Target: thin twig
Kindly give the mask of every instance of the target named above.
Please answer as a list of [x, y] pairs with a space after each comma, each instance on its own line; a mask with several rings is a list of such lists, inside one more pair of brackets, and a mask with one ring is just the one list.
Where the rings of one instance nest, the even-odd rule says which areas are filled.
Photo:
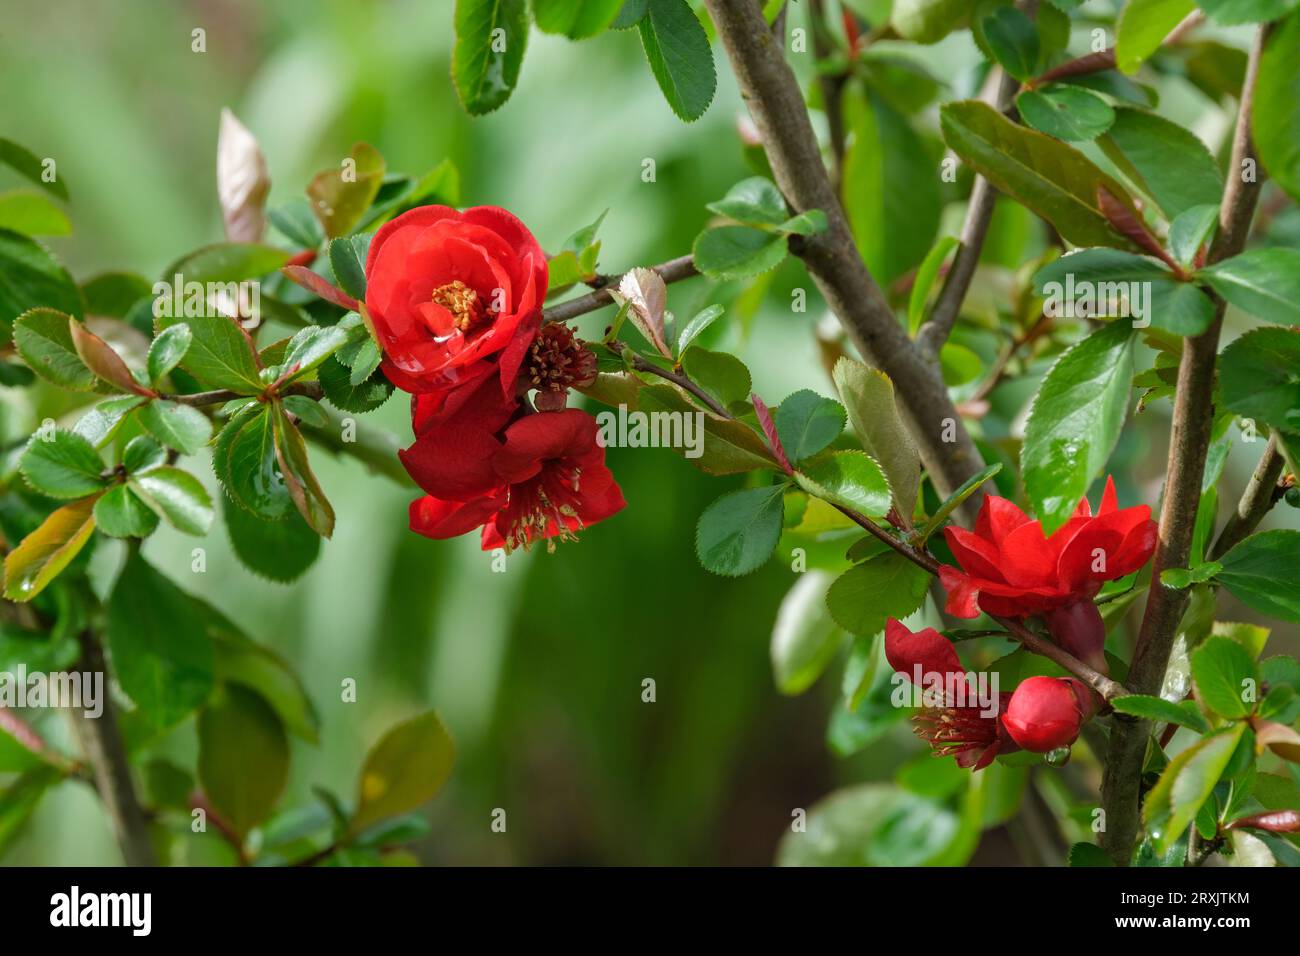
[[[543, 322], [563, 322], [594, 311], [613, 303], [611, 289], [607, 286], [581, 296], [560, 303], [543, 310]], [[698, 275], [692, 256], [686, 255], [652, 267], [668, 284]], [[616, 283], [610, 283], [616, 290]]]
[[1278, 484], [1285, 462], [1278, 448], [1276, 434], [1270, 436], [1264, 452], [1235, 510], [1226, 523], [1207, 555], [1209, 559], [1216, 560], [1251, 533], [1284, 492]]

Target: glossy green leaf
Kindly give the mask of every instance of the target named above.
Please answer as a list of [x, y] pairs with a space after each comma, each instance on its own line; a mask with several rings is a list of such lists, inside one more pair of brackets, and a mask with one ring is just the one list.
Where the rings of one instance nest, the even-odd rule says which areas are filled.
[[1300, 14], [1293, 14], [1276, 25], [1268, 39], [1260, 62], [1251, 114], [1251, 124], [1253, 139], [1260, 161], [1271, 177], [1295, 200], [1300, 201], [1300, 146], [1295, 131], [1300, 128], [1300, 71], [1295, 68], [1300, 59]]
[[287, 263], [291, 253], [281, 249], [257, 243], [217, 243], [200, 248], [184, 255], [171, 263], [161, 276], [163, 283], [173, 284], [178, 274], [184, 283], [228, 283], [254, 279], [274, 273]]
[[1112, 701], [1113, 708], [1120, 712], [1148, 720], [1174, 724], [1190, 728], [1201, 734], [1208, 733], [1211, 727], [1193, 703], [1189, 701], [1175, 702], [1153, 696], [1132, 694], [1116, 698]]
[[138, 416], [141, 424], [150, 434], [163, 444], [186, 454], [194, 454], [212, 438], [212, 422], [197, 408], [170, 401], [159, 399], [147, 403], [140, 411]]
[[693, 249], [694, 260], [697, 268], [708, 277], [718, 279], [737, 279], [753, 277], [773, 269], [785, 259], [787, 252], [787, 241], [784, 235], [746, 226], [723, 226], [706, 230], [697, 237]]
[[1128, 0], [1123, 9], [1116, 24], [1115, 46], [1117, 65], [1123, 72], [1131, 74], [1159, 48], [1164, 39], [1195, 7], [1193, 0]]
[[1100, 186], [1131, 209], [1131, 201], [1123, 187], [1075, 149], [1049, 136], [1016, 125], [983, 102], [971, 100], [946, 104], [939, 111], [945, 140], [958, 156], [1004, 193], [1051, 222], [1065, 239], [1077, 245], [1128, 248], [1129, 242], [1118, 235], [1102, 213], [1097, 199]]
[[827, 592], [827, 605], [836, 622], [850, 633], [868, 636], [882, 632], [887, 618], [905, 618], [922, 606], [932, 577], [928, 573], [894, 551], [890, 550], [852, 567], [838, 577]]
[[824, 452], [801, 463], [796, 479], [800, 487], [817, 497], [868, 516], [883, 516], [889, 511], [892, 501], [889, 483], [880, 465], [866, 453], [854, 450]]
[[1241, 541], [1220, 558], [1222, 569], [1216, 576], [1218, 582], [1245, 604], [1261, 613], [1292, 622], [1300, 622], [1300, 579], [1295, 572], [1300, 563], [1300, 530], [1275, 529], [1254, 534]]
[[597, 35], [609, 27], [619, 13], [624, 0], [533, 0], [534, 15], [538, 26], [544, 32], [564, 35], [572, 39], [581, 39]]
[[846, 357], [838, 360], [833, 371], [833, 380], [853, 428], [864, 451], [878, 462], [888, 478], [896, 507], [903, 516], [910, 517], [913, 511], [920, 481], [920, 465], [919, 454], [899, 414], [892, 382], [883, 372]]
[[111, 488], [98, 498], [94, 507], [95, 527], [102, 532], [113, 537], [146, 537], [157, 528], [158, 517], [128, 486], [120, 484]]
[[362, 233], [343, 237], [332, 240], [329, 245], [329, 261], [338, 286], [349, 295], [361, 301], [365, 300], [366, 286], [365, 268], [371, 241], [373, 237], [371, 233]]
[[846, 423], [845, 407], [808, 389], [804, 389], [791, 394], [783, 401], [774, 414], [774, 420], [779, 438], [791, 463], [796, 463], [818, 453], [838, 437]]
[[69, 199], [69, 193], [63, 180], [54, 174], [56, 167], [19, 144], [7, 138], [0, 138], [0, 164], [7, 166], [51, 194], [65, 201]]
[[318, 558], [321, 547], [321, 537], [311, 530], [295, 511], [283, 519], [276, 521], [265, 520], [232, 503], [226, 497], [222, 509], [227, 530], [235, 552], [240, 561], [253, 572], [272, 580], [287, 583], [301, 576]]
[[9, 230], [0, 229], [0, 329], [7, 341], [9, 329], [16, 318], [29, 310], [58, 311], [80, 319], [84, 316], [81, 294], [68, 272], [44, 247], [31, 238]]
[[192, 341], [192, 333], [188, 325], [182, 322], [162, 330], [150, 345], [147, 362], [147, 370], [150, 381], [156, 385], [184, 359]]
[[529, 20], [525, 0], [456, 0], [454, 22], [456, 39], [452, 62], [452, 78], [462, 105], [472, 115], [481, 115], [493, 111], [505, 103], [517, 83], [529, 33]]
[[1267, 321], [1285, 325], [1300, 324], [1300, 249], [1264, 248], [1250, 250], [1202, 269], [1197, 274], [1197, 278], [1202, 279], [1231, 304]]
[[1000, 5], [982, 19], [981, 26], [985, 41], [999, 64], [1011, 75], [1024, 82], [1035, 74], [1040, 52], [1039, 36], [1033, 21], [1013, 5]]
[[205, 386], [228, 389], [244, 395], [257, 395], [265, 389], [265, 384], [261, 382], [252, 346], [245, 332], [234, 320], [220, 315], [190, 317], [184, 321], [190, 329], [192, 340], [181, 366]]
[[696, 120], [705, 112], [713, 98], [717, 82], [712, 52], [706, 32], [687, 0], [649, 0], [646, 14], [639, 22], [639, 30], [646, 58], [664, 96], [673, 112], [680, 118], [688, 122]]
[[909, 335], [915, 336], [924, 321], [926, 304], [930, 292], [944, 263], [950, 254], [962, 244], [954, 236], [942, 236], [926, 255], [918, 269], [909, 295], [908, 314]]
[[1169, 220], [1188, 209], [1202, 205], [1218, 205], [1224, 185], [1217, 164], [1202, 141], [1189, 130], [1151, 112], [1127, 107], [1115, 109], [1114, 122], [1099, 143], [1105, 152], [1128, 177], [1156, 201]]
[[210, 529], [213, 518], [213, 505], [208, 493], [194, 476], [177, 468], [166, 466], [131, 476], [129, 486], [152, 510], [179, 530], [188, 534], [203, 535]]
[[74, 432], [61, 429], [54, 429], [48, 432], [38, 432], [29, 443], [20, 461], [20, 468], [29, 485], [43, 494], [56, 498], [66, 499], [82, 497], [99, 491], [107, 484], [102, 474], [106, 468], [94, 446], [87, 440]]
[[1222, 354], [1220, 361], [1220, 384], [1224, 405], [1229, 410], [1265, 426], [1300, 432], [1300, 384], [1294, 371], [1300, 366], [1300, 331], [1288, 328], [1263, 327], [1254, 329], [1234, 340]]
[[696, 534], [696, 553], [704, 569], [720, 575], [734, 577], [752, 573], [768, 561], [779, 539], [782, 525], [784, 485], [773, 485], [730, 492], [713, 501], [700, 516]]
[[1069, 517], [1094, 480], [1102, 474], [1126, 417], [1132, 380], [1134, 333], [1128, 320], [1118, 320], [1097, 330], [1062, 354], [1044, 378], [1029, 413], [1020, 458], [1026, 490], [1046, 533], [1050, 534]]
[[1039, 131], [1068, 142], [1091, 141], [1106, 131], [1114, 122], [1115, 114], [1110, 105], [1100, 97], [1082, 88], [1061, 85], [1039, 90], [1026, 90], [1016, 97], [1017, 108], [1026, 123]]
[[362, 413], [374, 410], [385, 403], [393, 393], [394, 387], [380, 372], [374, 372], [365, 380], [357, 385], [352, 382], [353, 370], [343, 364], [335, 354], [323, 361], [317, 370], [317, 376], [323, 388], [326, 400], [341, 410]]
[[791, 695], [801, 694], [812, 685], [835, 657], [844, 641], [844, 634], [836, 625], [825, 605], [825, 594], [831, 578], [824, 572], [811, 570], [798, 576], [795, 583], [785, 595], [777, 612], [771, 639], [770, 653], [776, 686], [781, 693]]
[[17, 350], [29, 367], [44, 379], [65, 388], [85, 391], [96, 388], [96, 377], [78, 355], [70, 332], [69, 317], [66, 313], [52, 309], [37, 308], [23, 314], [14, 322], [13, 335]]
[[263, 520], [281, 520], [292, 512], [294, 506], [277, 461], [269, 406], [254, 404], [234, 416], [217, 437], [213, 457], [214, 472], [233, 501]]
[[1198, 699], [1203, 705], [1224, 717], [1231, 718], [1245, 717], [1253, 710], [1254, 704], [1246, 698], [1250, 695], [1258, 695], [1258, 677], [1252, 657], [1239, 642], [1223, 636], [1210, 636], [1191, 653], [1191, 671]]
[[760, 175], [743, 180], [730, 189], [724, 199], [707, 204], [706, 208], [717, 214], [731, 219], [740, 224], [759, 227], [780, 225], [787, 219], [788, 215], [784, 198], [771, 180]]
[[118, 680], [122, 688], [152, 725], [161, 730], [177, 723], [206, 701], [213, 686], [213, 648], [196, 617], [192, 598], [147, 563], [137, 552], [129, 552], [126, 563], [118, 578], [108, 603], [107, 638]]
[[16, 190], [0, 193], [0, 228], [28, 236], [59, 236], [71, 234], [72, 226], [64, 210], [43, 194], [28, 190]]
[[310, 527], [323, 537], [331, 537], [335, 522], [335, 513], [310, 466], [305, 442], [297, 426], [290, 421], [282, 407], [276, 404], [271, 413], [275, 453], [284, 483], [295, 506]]
[[1214, 22], [1225, 25], [1236, 25], [1248, 23], [1263, 23], [1281, 18], [1295, 10], [1300, 0], [1196, 0], [1196, 5], [1204, 11]]

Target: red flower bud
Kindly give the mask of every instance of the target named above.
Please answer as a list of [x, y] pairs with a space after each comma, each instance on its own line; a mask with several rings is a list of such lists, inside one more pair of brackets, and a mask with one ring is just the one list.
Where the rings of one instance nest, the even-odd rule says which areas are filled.
[[1002, 718], [1003, 725], [1014, 741], [1024, 749], [1033, 752], [1043, 753], [1071, 744], [1077, 737], [1085, 718], [1087, 689], [1080, 682], [1070, 678], [1035, 676], [1024, 680], [1013, 693]]
[[1108, 665], [1104, 655], [1105, 626], [1099, 611], [1092, 601], [1084, 600], [1050, 611], [1046, 618], [1049, 630], [1056, 643], [1074, 656], [1102, 674], [1108, 674]]

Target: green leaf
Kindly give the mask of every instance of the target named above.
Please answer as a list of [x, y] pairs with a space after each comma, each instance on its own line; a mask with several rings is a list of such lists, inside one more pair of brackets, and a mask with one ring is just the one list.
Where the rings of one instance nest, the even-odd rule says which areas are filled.
[[1187, 208], [1176, 216], [1170, 225], [1168, 241], [1170, 251], [1174, 257], [1186, 269], [1192, 265], [1199, 250], [1208, 241], [1218, 223], [1219, 207], [1213, 203]]
[[86, 391], [96, 388], [96, 377], [79, 357], [69, 327], [70, 315], [53, 309], [37, 308], [23, 314], [14, 322], [13, 335], [18, 352], [33, 371], [48, 381], [65, 388]]
[[156, 385], [184, 359], [192, 341], [192, 332], [187, 324], [179, 323], [162, 330], [150, 345], [147, 362], [147, 371], [150, 381]]
[[356, 809], [350, 822], [349, 831], [355, 834], [381, 820], [410, 812], [436, 796], [450, 775], [455, 759], [455, 745], [436, 712], [427, 712], [393, 727], [373, 746], [367, 755], [359, 779]]
[[121, 461], [123, 469], [129, 474], [145, 472], [165, 464], [167, 459], [167, 451], [155, 441], [143, 435], [137, 435], [127, 443], [123, 451]]
[[1098, 205], [1098, 190], [1100, 186], [1130, 209], [1132, 204], [1125, 189], [1074, 148], [1042, 133], [1020, 127], [983, 102], [973, 100], [946, 104], [939, 110], [945, 141], [962, 159], [1004, 193], [1052, 223], [1063, 237], [1075, 245], [1129, 247], [1129, 243], [1115, 232]]
[[878, 555], [847, 570], [831, 586], [827, 595], [827, 605], [836, 622], [850, 633], [867, 636], [882, 632], [887, 618], [903, 619], [923, 605], [930, 581], [930, 574], [893, 550]]
[[1134, 74], [1140, 65], [1158, 49], [1166, 36], [1194, 9], [1193, 0], [1128, 0], [1118, 19], [1116, 26], [1115, 46], [1117, 65], [1125, 73]]
[[924, 321], [927, 299], [942, 266], [950, 254], [962, 244], [956, 237], [942, 235], [926, 255], [918, 268], [909, 297], [908, 312], [909, 333], [914, 337]]
[[287, 782], [290, 757], [285, 729], [274, 709], [256, 692], [236, 684], [222, 685], [201, 712], [198, 723], [199, 739], [198, 774], [203, 790], [222, 819], [242, 839], [256, 826], [268, 818]]
[[1181, 590], [1194, 585], [1204, 583], [1210, 580], [1221, 570], [1221, 565], [1217, 562], [1211, 561], [1196, 565], [1191, 569], [1174, 568], [1162, 570], [1160, 577], [1161, 583], [1168, 587]]
[[1072, 844], [1068, 854], [1067, 865], [1071, 867], [1083, 867], [1100, 868], [1113, 867], [1114, 863], [1104, 850], [1094, 844], [1083, 842]]
[[730, 189], [724, 199], [706, 205], [707, 209], [717, 214], [731, 219], [740, 224], [758, 227], [778, 226], [786, 221], [788, 215], [784, 198], [776, 186], [767, 177], [759, 176], [742, 180]]
[[638, 25], [648, 12], [649, 0], [624, 0], [619, 13], [611, 25], [611, 29], [620, 30], [629, 29]]
[[957, 27], [969, 13], [971, 5], [969, 0], [895, 0], [890, 11], [890, 25], [903, 39], [922, 44], [932, 44], [946, 36]]
[[879, 463], [888, 478], [895, 504], [902, 516], [910, 517], [914, 509], [920, 478], [920, 458], [915, 446], [900, 417], [891, 380], [882, 372], [846, 357], [838, 360], [833, 371], [833, 380], [862, 448]]
[[1224, 636], [1210, 636], [1191, 653], [1191, 671], [1198, 700], [1205, 706], [1223, 717], [1238, 718], [1248, 716], [1255, 707], [1243, 698], [1247, 691], [1258, 692], [1258, 677], [1253, 659], [1240, 643]]
[[0, 137], [0, 163], [9, 167], [33, 183], [66, 202], [69, 198], [69, 193], [63, 181], [56, 176], [52, 175], [56, 167], [47, 165], [42, 159], [14, 141]]
[[824, 572], [813, 570], [799, 576], [782, 601], [773, 627], [770, 652], [775, 682], [780, 693], [790, 695], [801, 694], [812, 685], [834, 658], [844, 641], [844, 635], [830, 616], [825, 604], [825, 596], [830, 577]]
[[105, 272], [83, 282], [81, 289], [88, 315], [124, 318], [141, 299], [152, 299], [152, 286], [148, 280], [137, 274], [122, 272]]
[[196, 408], [160, 399], [148, 402], [139, 412], [139, 419], [142, 426], [161, 443], [189, 455], [194, 454], [212, 438], [212, 422]]
[[214, 658], [211, 642], [196, 618], [194, 600], [132, 550], [108, 601], [107, 639], [118, 680], [122, 688], [153, 726], [161, 730], [177, 723], [206, 701], [212, 689]]
[[792, 464], [816, 454], [829, 445], [842, 432], [846, 422], [846, 408], [830, 398], [825, 398], [810, 390], [805, 389], [793, 393], [784, 400], [775, 412], [774, 419], [778, 436]]
[[218, 243], [202, 247], [180, 257], [164, 271], [161, 278], [163, 283], [173, 284], [178, 274], [185, 283], [229, 283], [255, 279], [276, 272], [289, 261], [290, 252], [258, 243]]
[[1222, 192], [1222, 181], [1217, 164], [1202, 141], [1187, 129], [1148, 111], [1125, 107], [1116, 108], [1114, 121], [1099, 145], [1130, 179], [1153, 198], [1170, 220], [1188, 209], [1201, 205], [1218, 205]]
[[74, 559], [90, 538], [95, 526], [93, 515], [94, 497], [86, 497], [53, 511], [38, 528], [26, 536], [4, 559], [4, 594], [7, 599], [20, 602], [29, 601], [41, 592]]
[[682, 355], [688, 350], [693, 342], [718, 318], [724, 314], [723, 306], [715, 304], [707, 307], [695, 315], [681, 330], [675, 343], [677, 355]]
[[29, 236], [68, 235], [72, 230], [72, 225], [65, 212], [57, 205], [41, 193], [28, 190], [18, 190], [0, 193], [0, 228]]
[[1237, 25], [1247, 23], [1263, 23], [1284, 17], [1296, 8], [1299, 0], [1196, 0], [1196, 4], [1215, 22], [1224, 25]]
[[920, 539], [923, 543], [943, 526], [951, 514], [981, 486], [1000, 472], [1002, 468], [1001, 462], [986, 467], [962, 483], [940, 506], [921, 530]]
[[752, 384], [750, 372], [744, 363], [729, 353], [713, 352], [695, 345], [684, 352], [681, 359], [682, 368], [690, 378], [724, 406], [746, 399], [750, 393]]
[[370, 232], [333, 239], [329, 245], [329, 259], [334, 276], [339, 287], [348, 294], [360, 301], [364, 301], [366, 292], [366, 281], [365, 268], [370, 244], [373, 236]]
[[889, 511], [891, 504], [890, 487], [881, 466], [866, 453], [854, 449], [822, 453], [804, 462], [796, 476], [797, 483], [810, 494], [834, 504], [846, 507], [867, 516], [883, 516]]
[[1202, 269], [1196, 274], [1231, 304], [1267, 321], [1285, 325], [1300, 324], [1300, 249], [1267, 248], [1248, 251]]
[[1220, 362], [1220, 382], [1225, 408], [1268, 427], [1292, 431], [1300, 430], [1300, 383], [1294, 371], [1300, 367], [1300, 331], [1287, 328], [1265, 327], [1254, 329], [1234, 340], [1221, 355]]
[[289, 419], [278, 403], [273, 406], [272, 421], [275, 451], [281, 474], [290, 496], [299, 512], [311, 528], [324, 537], [331, 537], [335, 522], [335, 513], [310, 467], [305, 441], [298, 429]]
[[264, 520], [224, 498], [222, 509], [227, 529], [235, 552], [241, 562], [253, 572], [275, 581], [287, 583], [296, 579], [314, 563], [320, 553], [321, 539], [294, 511], [281, 521]]
[[737, 279], [753, 277], [773, 269], [785, 259], [787, 252], [787, 241], [784, 235], [746, 226], [723, 226], [704, 231], [696, 239], [693, 249], [694, 260], [698, 269], [708, 277], [716, 279]]
[[[59, 783], [63, 775], [57, 768], [42, 764], [25, 771], [0, 790], [0, 853], [5, 852], [39, 804], [48, 789]], [[0, 140], [0, 145], [8, 141]]]
[[1243, 603], [1260, 612], [1287, 621], [1300, 622], [1300, 580], [1294, 571], [1300, 564], [1300, 530], [1276, 529], [1257, 533], [1245, 538], [1219, 559], [1223, 569], [1216, 575], [1218, 581]]
[[312, 743], [319, 743], [319, 719], [314, 706], [294, 672], [280, 656], [270, 649], [253, 641], [214, 608], [196, 599], [195, 604], [214, 647], [216, 678], [226, 684], [238, 684], [256, 691], [275, 711], [290, 732]]
[[[1215, 621], [1212, 632], [1215, 636], [1224, 636], [1236, 641], [1244, 647], [1253, 659], [1258, 659], [1264, 648], [1270, 633], [1268, 628], [1241, 622]], [[1268, 681], [1268, 674], [1263, 674], [1264, 680]]]
[[51, 497], [64, 499], [77, 498], [100, 491], [107, 483], [103, 477], [104, 463], [91, 443], [76, 433], [60, 429], [54, 429], [47, 433], [39, 432], [30, 441], [20, 461], [20, 468], [28, 483], [36, 490]]
[[543, 32], [563, 35], [575, 40], [595, 36], [608, 28], [620, 11], [622, 0], [533, 0], [534, 15], [538, 26]]
[[1015, 78], [1024, 81], [1035, 75], [1040, 51], [1038, 33], [1032, 20], [1012, 5], [1004, 5], [996, 8], [982, 20], [982, 31], [989, 48], [1000, 65]]
[[103, 401], [91, 408], [73, 427], [73, 431], [90, 442], [97, 448], [103, 447], [114, 435], [128, 414], [147, 400], [142, 397], [133, 395], [113, 398]]
[[126, 485], [115, 485], [95, 501], [94, 512], [95, 525], [101, 532], [114, 537], [147, 537], [157, 528], [158, 518]]
[[265, 384], [261, 382], [252, 345], [244, 330], [233, 320], [222, 316], [193, 316], [185, 320], [191, 331], [192, 341], [181, 365], [202, 384], [210, 387], [229, 389], [243, 395], [257, 395], [265, 389]]
[[310, 203], [303, 197], [295, 197], [282, 205], [267, 210], [268, 221], [290, 242], [304, 249], [315, 249], [321, 245], [325, 238], [319, 222], [313, 214]]
[[[298, 331], [289, 341], [282, 364], [284, 372], [289, 374], [289, 380], [297, 380], [318, 368], [326, 359], [348, 343], [351, 337], [351, 331], [337, 326], [310, 326]], [[364, 327], [358, 325], [357, 330], [364, 335]]]
[[1101, 474], [1118, 439], [1127, 410], [1132, 377], [1134, 335], [1129, 321], [1119, 320], [1101, 328], [1063, 353], [1046, 375], [1033, 402], [1025, 428], [1021, 462], [1026, 491], [1045, 530], [1048, 535], [1065, 522], [1094, 480]]
[[843, 122], [852, 139], [844, 158], [842, 191], [844, 207], [858, 248], [869, 270], [879, 283], [886, 286], [919, 264], [930, 249], [938, 230], [943, 203], [940, 182], [929, 160], [939, 161], [930, 141], [919, 138], [907, 117], [888, 106], [881, 97], [864, 91], [855, 83], [846, 88], [843, 106]]
[[317, 369], [317, 376], [323, 388], [326, 399], [341, 410], [359, 413], [368, 412], [384, 404], [393, 393], [393, 385], [379, 372], [375, 372], [363, 382], [357, 385], [351, 384], [352, 371], [335, 356], [328, 357]]
[[1189, 728], [1201, 734], [1210, 733], [1210, 725], [1191, 701], [1174, 702], [1153, 696], [1132, 694], [1116, 698], [1111, 702], [1115, 710], [1147, 720], [1175, 724]]
[[177, 468], [166, 466], [131, 476], [129, 486], [152, 510], [182, 532], [195, 535], [204, 535], [210, 529], [213, 518], [213, 505], [208, 493], [194, 476]]
[[767, 562], [779, 540], [784, 513], [783, 496], [786, 486], [780, 484], [731, 492], [713, 501], [701, 515], [697, 526], [696, 551], [702, 566], [715, 574], [736, 577], [751, 573]]
[[1093, 140], [1107, 130], [1114, 122], [1115, 112], [1101, 97], [1082, 88], [1060, 85], [1041, 90], [1027, 90], [1016, 96], [1016, 105], [1024, 121], [1035, 129], [1062, 140], [1073, 142]]
[[0, 229], [0, 331], [7, 342], [9, 329], [16, 318], [29, 310], [56, 311], [81, 319], [84, 315], [81, 294], [68, 272], [35, 240], [8, 230]]
[[257, 403], [239, 412], [222, 430], [216, 440], [213, 457], [214, 471], [233, 501], [263, 520], [280, 520], [292, 513], [294, 506], [276, 458], [269, 406]]
[[1247, 730], [1245, 724], [1236, 724], [1222, 732], [1202, 739], [1169, 764], [1165, 776], [1172, 776], [1172, 784], [1162, 791], [1163, 776], [1147, 797], [1148, 802], [1158, 799], [1157, 807], [1164, 806], [1164, 794], [1168, 795], [1169, 818], [1163, 825], [1163, 833], [1159, 844], [1168, 848], [1192, 822], [1203, 805], [1209, 798]]
[[528, 37], [529, 21], [524, 0], [456, 0], [454, 20], [456, 38], [452, 62], [452, 78], [462, 105], [470, 115], [480, 115], [493, 111], [505, 103], [517, 83]]
[[[1294, 199], [1300, 201], [1300, 147], [1295, 134], [1300, 125], [1300, 72], [1295, 68], [1300, 59], [1300, 15], [1291, 15], [1275, 26], [1267, 41], [1260, 61], [1251, 114], [1253, 140], [1261, 162], [1271, 177]], [[1232, 175], [1239, 175], [1240, 171], [1233, 170]]]
[[680, 118], [688, 122], [696, 120], [705, 112], [713, 98], [716, 88], [716, 74], [708, 36], [687, 0], [649, 0], [647, 14], [638, 24], [643, 47], [652, 72], [672, 111]]
[[783, 837], [777, 852], [777, 863], [783, 866], [843, 867], [848, 866], [919, 866], [941, 856], [958, 835], [960, 824], [958, 816], [940, 802], [913, 794], [887, 783], [865, 783], [836, 790], [810, 808], [805, 831], [792, 830]]
[[337, 166], [318, 173], [307, 187], [307, 193], [313, 209], [327, 236], [331, 238], [346, 235], [358, 224], [375, 199], [383, 182], [386, 166], [383, 156], [370, 144], [362, 142], [354, 145], [347, 159]]

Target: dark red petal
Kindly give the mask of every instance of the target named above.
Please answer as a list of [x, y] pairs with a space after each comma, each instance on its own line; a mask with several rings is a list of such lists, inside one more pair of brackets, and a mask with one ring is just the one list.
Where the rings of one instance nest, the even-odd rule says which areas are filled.
[[1070, 744], [1076, 739], [1083, 721], [1083, 715], [1078, 697], [1069, 679], [1037, 676], [1025, 679], [1013, 693], [1002, 718], [1003, 725], [1016, 743], [1027, 751], [1042, 753]]
[[598, 427], [592, 416], [578, 409], [567, 409], [559, 412], [529, 415], [512, 424], [506, 431], [504, 445], [494, 457], [493, 464], [501, 479], [512, 484], [524, 481], [536, 475], [546, 461], [580, 456], [595, 446]]
[[463, 501], [493, 493], [503, 484], [493, 469], [492, 460], [502, 444], [488, 431], [479, 427], [450, 424], [429, 431], [418, 437], [412, 447], [398, 451], [398, 456], [406, 470], [421, 488], [434, 497]]
[[997, 548], [990, 542], [969, 531], [950, 525], [944, 528], [945, 539], [958, 562], [964, 570], [973, 575], [999, 581], [1005, 580], [999, 566], [999, 557]]
[[457, 217], [456, 210], [448, 206], [430, 205], [417, 207], [394, 218], [377, 230], [370, 244], [367, 257], [366, 270], [367, 278], [371, 276], [374, 263], [381, 249], [394, 234], [405, 229], [423, 229], [442, 219]]
[[1009, 585], [1029, 588], [1045, 586], [1054, 580], [1056, 573], [1055, 556], [1038, 521], [1031, 521], [1018, 526], [1004, 537], [999, 548], [1001, 563], [1001, 576]]
[[430, 495], [411, 502], [409, 510], [410, 530], [430, 538], [443, 539], [455, 537], [468, 532], [488, 521], [505, 503], [504, 496], [487, 496], [468, 502], [443, 501]]

